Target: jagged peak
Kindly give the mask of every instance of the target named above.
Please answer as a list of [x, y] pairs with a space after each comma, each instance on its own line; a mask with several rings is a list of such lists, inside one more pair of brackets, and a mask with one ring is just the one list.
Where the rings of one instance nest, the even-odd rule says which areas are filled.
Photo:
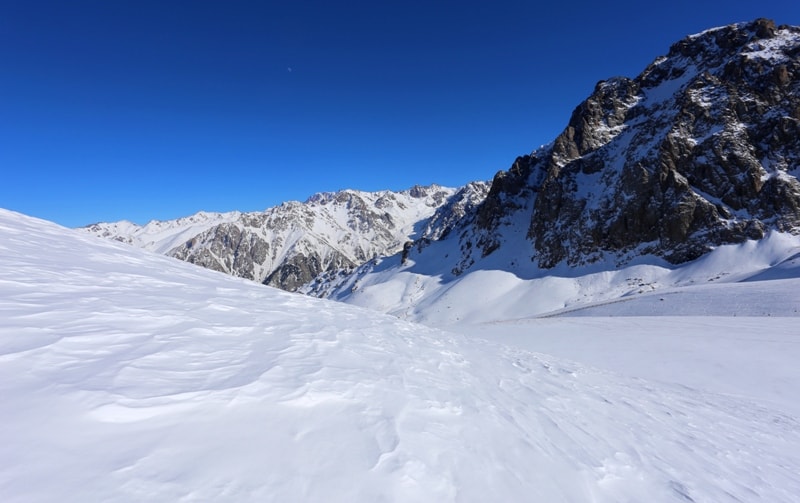
[[760, 18], [752, 21], [736, 23], [709, 29], [696, 34], [689, 35], [671, 46], [667, 57], [684, 56], [688, 57], [707, 56], [709, 51], [720, 50], [730, 51], [742, 48], [752, 41], [775, 37], [778, 30], [773, 20]]
[[406, 190], [400, 192], [405, 193], [412, 197], [417, 198], [425, 197], [434, 192], [440, 191], [447, 188], [437, 184], [423, 185], [417, 184]]

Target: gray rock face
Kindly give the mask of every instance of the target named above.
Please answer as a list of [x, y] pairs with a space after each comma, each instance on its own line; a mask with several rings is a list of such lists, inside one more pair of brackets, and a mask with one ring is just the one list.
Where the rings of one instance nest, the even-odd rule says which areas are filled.
[[257, 264], [264, 264], [270, 252], [270, 245], [264, 238], [255, 233], [248, 231], [248, 226], [240, 226], [234, 223], [223, 223], [191, 239], [181, 246], [177, 247], [170, 251], [169, 255], [206, 268], [235, 275], [249, 280], [260, 280], [259, 275], [256, 269]]
[[290, 291], [295, 291], [324, 273], [345, 272], [353, 269], [360, 264], [352, 261], [337, 251], [333, 251], [323, 258], [323, 254], [313, 252], [309, 255], [301, 254], [292, 255], [282, 263], [265, 279], [263, 283]]
[[764, 19], [702, 32], [673, 44], [667, 56], [658, 58], [635, 79], [617, 78], [599, 82], [591, 96], [575, 109], [565, 130], [549, 145], [517, 160], [509, 171], [496, 174], [485, 202], [476, 210], [476, 230], [463, 238], [485, 256], [511, 240], [504, 228], [525, 225], [525, 242], [512, 244], [529, 250], [531, 259], [547, 269], [561, 263], [580, 265], [611, 256], [621, 263], [638, 254], [654, 254], [674, 263], [695, 259], [717, 245], [761, 238], [769, 229], [800, 233], [800, 53], [800, 28], [780, 26]]

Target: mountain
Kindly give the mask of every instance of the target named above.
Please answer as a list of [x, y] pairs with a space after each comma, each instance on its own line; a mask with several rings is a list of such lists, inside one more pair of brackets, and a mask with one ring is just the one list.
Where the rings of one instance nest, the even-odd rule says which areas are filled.
[[[563, 132], [553, 142], [517, 159], [508, 171], [497, 172], [489, 187], [480, 181], [457, 190], [434, 186], [396, 193], [346, 191], [315, 196], [304, 203], [288, 203], [262, 213], [200, 214], [173, 222], [153, 222], [141, 229], [128, 223], [98, 224], [86, 230], [157, 251], [209, 268], [290, 290], [361, 304], [415, 319], [445, 302], [442, 292], [473, 273], [503, 274], [514, 279], [493, 290], [500, 297], [517, 282], [558, 276], [561, 290], [538, 296], [526, 290], [529, 301], [521, 303], [527, 315], [574, 307], [582, 301], [584, 284], [605, 291], [603, 301], [641, 291], [681, 285], [680, 274], [671, 272], [725, 245], [738, 245], [742, 251], [765, 239], [778, 250], [769, 257], [782, 262], [793, 256], [794, 242], [789, 236], [800, 234], [800, 29], [762, 19], [711, 29], [679, 41], [635, 78], [617, 77], [598, 82], [592, 94], [574, 110]], [[729, 269], [691, 276], [698, 282], [758, 273], [729, 263]]]
[[578, 266], [609, 258], [621, 265], [642, 254], [661, 257], [674, 264], [694, 260], [718, 245], [762, 238], [769, 231], [800, 232], [800, 113], [800, 28], [760, 20], [712, 29], [679, 41], [634, 79], [620, 77], [598, 82], [593, 93], [575, 109], [565, 130], [551, 144], [517, 159], [509, 171], [496, 174], [489, 195], [474, 217], [474, 229], [460, 239], [467, 249], [457, 267], [461, 270], [502, 246], [516, 246], [520, 260], [532, 260], [541, 268], [551, 268], [562, 263]]
[[[597, 291], [604, 301], [694, 282], [735, 282], [776, 264], [786, 264], [796, 259], [800, 221], [800, 29], [761, 19], [713, 29], [679, 41], [635, 78], [618, 77], [599, 82], [590, 96], [574, 110], [566, 128], [553, 142], [517, 159], [509, 170], [497, 173], [486, 198], [450, 226], [452, 231], [435, 241], [421, 240], [408, 248], [403, 265], [398, 257], [366, 263], [351, 276], [340, 278], [326, 292], [331, 298], [370, 307], [419, 321], [448, 323], [474, 312], [483, 317], [488, 306], [510, 314], [515, 308], [522, 317], [578, 306]], [[476, 297], [469, 285], [484, 282], [491, 274], [494, 286]], [[719, 261], [706, 255], [727, 245], [717, 256], [737, 256], [736, 261]], [[713, 268], [693, 265], [699, 259]], [[766, 255], [748, 256], [758, 248]], [[484, 279], [467, 278], [476, 273]]]
[[[790, 309], [759, 319], [638, 317], [626, 324], [588, 318], [504, 321], [445, 332], [351, 306], [281, 291], [0, 209], [0, 396], [0, 493], [4, 502], [74, 501], [375, 501], [398, 502], [572, 501], [618, 502], [737, 501], [793, 502], [800, 493], [800, 428], [796, 398], [799, 352]], [[588, 366], [578, 353], [568, 360], [540, 353], [530, 331], [551, 335], [549, 343], [582, 337], [604, 347]], [[752, 282], [777, 296], [797, 295], [797, 280]], [[489, 343], [479, 332], [484, 329], [519, 337], [504, 344]], [[744, 304], [768, 308], [770, 299], [740, 292]], [[478, 291], [490, 290], [492, 282], [475, 283]], [[553, 351], [570, 350], [556, 342]]]
[[489, 185], [483, 182], [474, 182], [458, 190], [434, 185], [397, 192], [388, 191], [366, 192], [353, 190], [316, 194], [303, 203], [288, 202], [262, 212], [201, 213], [171, 221], [153, 221], [141, 227], [130, 222], [100, 223], [84, 227], [83, 231], [167, 255], [214, 270], [292, 291], [299, 289], [321, 275], [336, 276], [350, 271], [373, 257], [388, 255], [400, 251], [407, 241], [428, 236], [437, 237], [445, 231], [451, 220], [436, 211], [444, 207], [450, 217], [463, 213], [485, 197]]

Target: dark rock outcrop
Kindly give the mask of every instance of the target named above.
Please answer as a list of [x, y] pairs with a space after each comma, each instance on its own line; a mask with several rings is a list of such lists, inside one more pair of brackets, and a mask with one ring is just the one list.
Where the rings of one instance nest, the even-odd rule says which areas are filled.
[[565, 130], [550, 145], [516, 160], [509, 171], [496, 174], [485, 202], [476, 210], [476, 230], [461, 238], [466, 243], [475, 243], [482, 256], [513, 240], [504, 229], [527, 221], [526, 244], [517, 241], [510, 245], [530, 250], [531, 259], [546, 269], [562, 262], [574, 266], [611, 256], [620, 264], [639, 254], [654, 254], [676, 264], [697, 258], [717, 245], [761, 238], [770, 229], [786, 232], [800, 232], [800, 114], [800, 29], [763, 20], [723, 27], [685, 38], [672, 46], [667, 56], [658, 58], [635, 79], [617, 78], [599, 82], [591, 96], [575, 109]]

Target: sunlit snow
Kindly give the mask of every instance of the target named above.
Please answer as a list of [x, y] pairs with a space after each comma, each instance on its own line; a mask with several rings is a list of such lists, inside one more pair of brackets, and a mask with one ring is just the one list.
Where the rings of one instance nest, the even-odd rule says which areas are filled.
[[[452, 326], [445, 332], [360, 308], [283, 292], [0, 209], [0, 499], [4, 502], [69, 501], [545, 501], [550, 502], [795, 501], [800, 491], [800, 424], [795, 407], [800, 371], [781, 365], [800, 356], [795, 320], [784, 306], [765, 324], [724, 316], [704, 325], [708, 340], [682, 348], [693, 321], [656, 315], [631, 324], [604, 325], [604, 318], [553, 318]], [[744, 359], [753, 373], [740, 394], [723, 385], [735, 359]], [[566, 350], [554, 338], [606, 346], [606, 355], [591, 359]], [[750, 282], [776, 294], [791, 295], [798, 284], [786, 280]], [[743, 329], [775, 334], [746, 342], [750, 359], [736, 348]], [[538, 334], [556, 356], [530, 351]], [[636, 364], [618, 364], [610, 355], [616, 349], [636, 359]], [[676, 347], [675, 359], [665, 358], [662, 347]], [[689, 366], [692, 378], [671, 378]], [[668, 300], [679, 307], [684, 298], [676, 292]], [[657, 345], [676, 333], [681, 339]], [[481, 339], [500, 337], [506, 345]], [[680, 358], [695, 350], [689, 363]], [[648, 374], [641, 368], [660, 366]]]

